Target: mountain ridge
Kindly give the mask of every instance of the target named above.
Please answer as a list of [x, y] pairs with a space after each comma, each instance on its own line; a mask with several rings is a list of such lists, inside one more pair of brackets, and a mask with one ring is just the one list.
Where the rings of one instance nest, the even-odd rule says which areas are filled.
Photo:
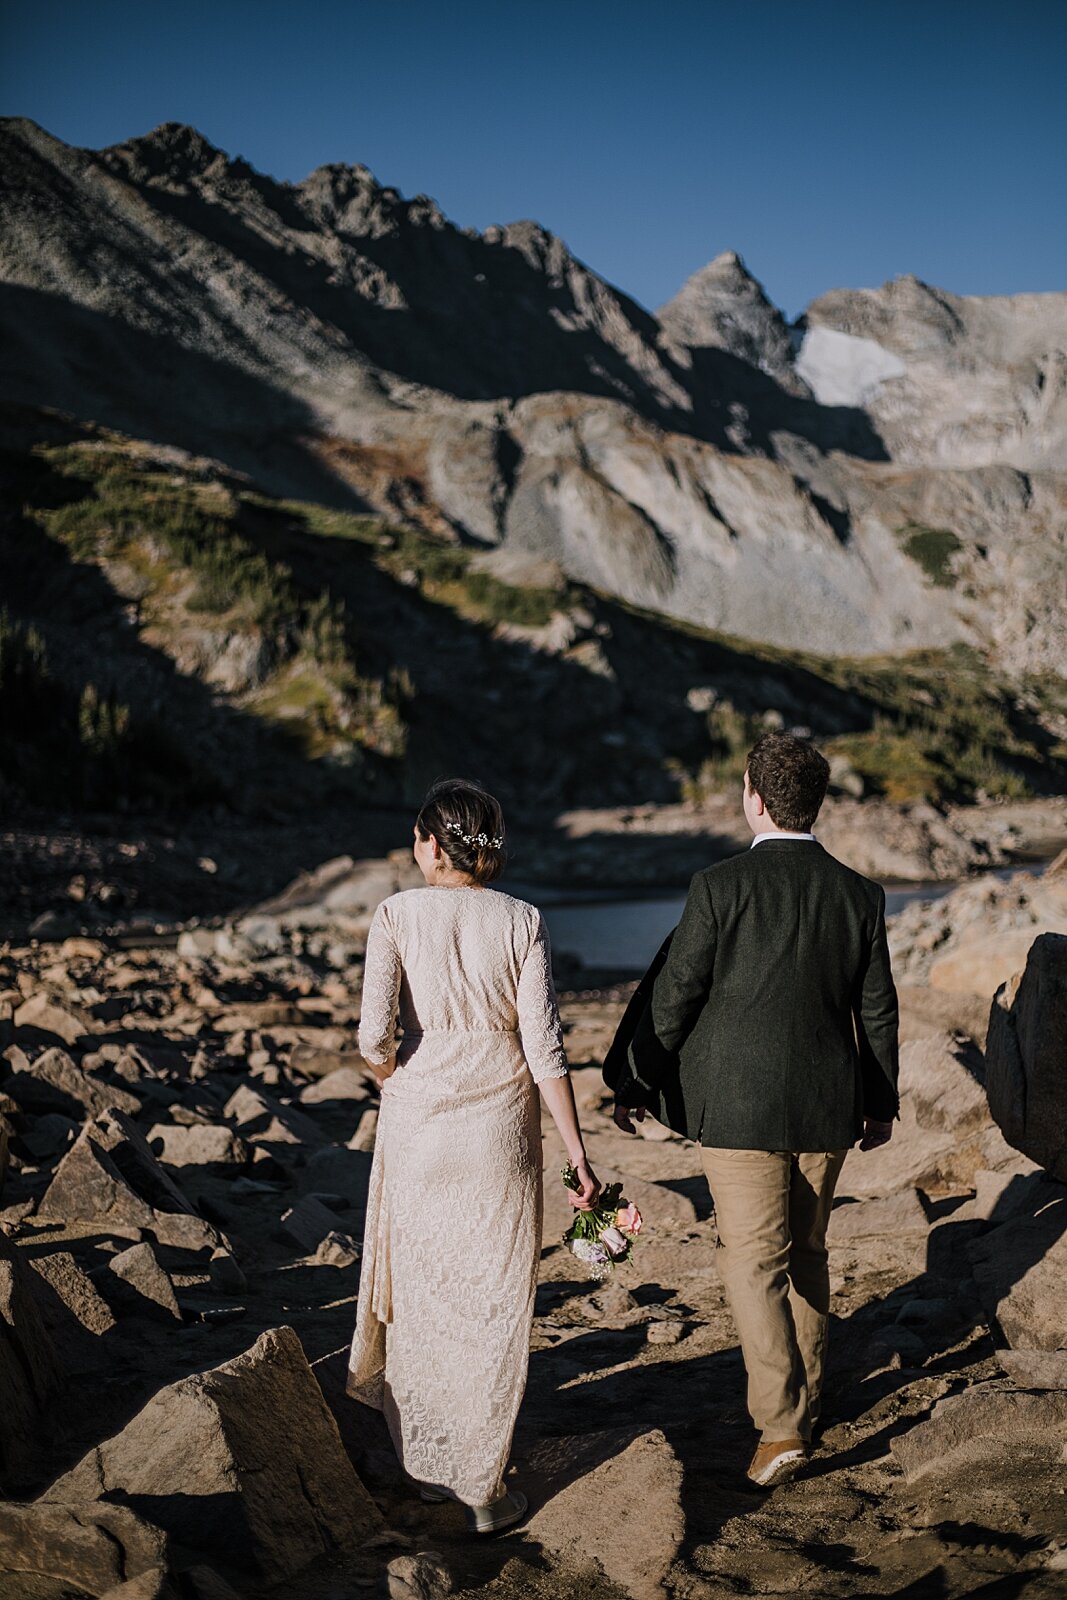
[[509, 562], [553, 560], [573, 579], [703, 625], [795, 648], [816, 639], [828, 653], [897, 650], [961, 640], [990, 651], [1013, 670], [1062, 669], [1057, 600], [1067, 565], [1061, 534], [1067, 498], [1067, 296], [1013, 297], [994, 305], [900, 278], [879, 290], [831, 290], [790, 326], [734, 251], [721, 253], [653, 315], [578, 259], [557, 236], [530, 220], [477, 231], [455, 227], [427, 195], [407, 200], [360, 165], [324, 164], [296, 184], [269, 178], [180, 123], [94, 153], [70, 147], [23, 119], [0, 123], [8, 181], [0, 199], [0, 326], [9, 343], [0, 399], [49, 407], [219, 459], [275, 491], [361, 506]]

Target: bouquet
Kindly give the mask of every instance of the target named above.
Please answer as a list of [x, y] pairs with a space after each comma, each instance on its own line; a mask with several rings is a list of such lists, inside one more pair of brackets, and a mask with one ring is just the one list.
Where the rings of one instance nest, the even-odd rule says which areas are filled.
[[[622, 1183], [614, 1183], [603, 1189], [597, 1206], [590, 1210], [575, 1212], [574, 1220], [562, 1237], [576, 1258], [587, 1266], [591, 1277], [598, 1280], [606, 1280], [617, 1264], [631, 1260], [635, 1240], [642, 1228], [642, 1218], [638, 1208], [622, 1196]], [[580, 1186], [574, 1165], [568, 1165], [561, 1170], [562, 1181], [568, 1190], [577, 1191]]]

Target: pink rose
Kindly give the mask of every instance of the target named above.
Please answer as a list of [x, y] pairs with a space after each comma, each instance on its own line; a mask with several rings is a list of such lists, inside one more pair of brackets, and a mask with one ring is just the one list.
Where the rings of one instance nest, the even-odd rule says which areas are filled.
[[630, 1248], [629, 1242], [625, 1239], [622, 1233], [615, 1226], [609, 1226], [600, 1234], [599, 1242], [613, 1258], [620, 1258], [626, 1255]]
[[642, 1217], [636, 1205], [630, 1203], [616, 1213], [616, 1224], [618, 1228], [635, 1236], [641, 1232], [642, 1226]]

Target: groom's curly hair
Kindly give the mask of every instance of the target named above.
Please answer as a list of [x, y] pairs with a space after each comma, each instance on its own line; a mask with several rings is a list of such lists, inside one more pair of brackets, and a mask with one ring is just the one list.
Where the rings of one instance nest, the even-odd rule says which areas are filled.
[[750, 786], [761, 798], [776, 827], [785, 831], [809, 832], [820, 809], [828, 787], [830, 768], [824, 756], [806, 739], [783, 733], [768, 733], [759, 739], [748, 755], [747, 769]]

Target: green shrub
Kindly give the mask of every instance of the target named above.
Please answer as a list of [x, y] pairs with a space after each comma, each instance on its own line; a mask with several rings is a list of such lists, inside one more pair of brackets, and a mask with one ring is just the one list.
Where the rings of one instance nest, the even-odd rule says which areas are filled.
[[904, 553], [920, 565], [930, 582], [939, 587], [953, 587], [955, 579], [951, 566], [951, 558], [963, 546], [958, 536], [951, 529], [930, 527], [922, 524], [908, 523], [896, 532]]

